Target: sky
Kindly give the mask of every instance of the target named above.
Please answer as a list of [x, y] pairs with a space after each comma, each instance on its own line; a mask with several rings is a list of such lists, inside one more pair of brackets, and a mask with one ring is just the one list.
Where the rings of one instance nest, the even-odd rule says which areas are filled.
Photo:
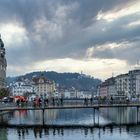
[[140, 0], [0, 0], [0, 32], [6, 48], [7, 70], [7, 76], [14, 76], [36, 71], [46, 71], [69, 72], [81, 72], [104, 80], [109, 77], [128, 72], [129, 70], [134, 68], [136, 64], [140, 59], [140, 12]]

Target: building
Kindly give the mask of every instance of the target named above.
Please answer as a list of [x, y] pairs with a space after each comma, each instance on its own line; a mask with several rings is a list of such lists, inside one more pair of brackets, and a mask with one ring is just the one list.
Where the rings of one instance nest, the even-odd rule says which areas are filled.
[[1, 34], [0, 36], [0, 88], [6, 88], [6, 70], [7, 64], [5, 56], [5, 51], [4, 44], [1, 38]]
[[103, 82], [103, 83], [99, 85], [97, 90], [98, 92], [98, 94], [96, 95], [103, 97], [112, 96], [116, 95], [115, 84], [115, 79], [116, 78], [112, 77], [108, 79]]
[[125, 74], [118, 75], [115, 79], [116, 83], [116, 89], [117, 95], [129, 97], [129, 98], [134, 97], [139, 97], [140, 95], [140, 70], [138, 69], [134, 69], [136, 70], [132, 70]]
[[116, 94], [116, 88], [115, 83], [115, 79], [116, 78], [112, 77], [107, 80], [108, 84], [108, 96], [110, 96], [114, 97]]
[[86, 98], [90, 98], [94, 95], [92, 93], [88, 91], [84, 91], [72, 90], [67, 90], [63, 91], [63, 98], [70, 98], [68, 99], [79, 98], [77, 99], [82, 98], [80, 99]]
[[100, 87], [99, 92], [99, 96], [104, 97], [108, 96], [108, 85], [105, 84], [107, 83], [103, 83], [102, 85], [100, 85], [99, 89]]
[[104, 96], [120, 97], [123, 98], [127, 97], [131, 98], [136, 97], [140, 97], [140, 70], [139, 68], [137, 69], [132, 70], [125, 74], [121, 74], [115, 77], [110, 78], [106, 80], [101, 84], [98, 86], [97, 90], [97, 92], [98, 90], [97, 95]]
[[18, 79], [16, 82], [10, 84], [11, 90], [13, 96], [23, 96], [27, 94], [32, 94], [34, 90], [34, 88], [31, 84], [31, 83]]
[[115, 82], [116, 92], [116, 96], [124, 97], [128, 97], [130, 93], [130, 85], [129, 81], [130, 83], [130, 78], [128, 73], [124, 74], [122, 74], [117, 76], [116, 78], [115, 76]]
[[45, 77], [43, 76], [39, 76], [41, 77], [35, 77], [33, 78], [34, 86], [34, 90], [36, 94], [37, 95], [41, 97], [41, 96], [44, 97], [53, 97], [53, 94], [56, 90], [54, 81], [51, 81]]
[[138, 69], [134, 69], [136, 70], [129, 71], [128, 75], [129, 74], [130, 81], [129, 82], [130, 89], [129, 93], [131, 97], [137, 97], [135, 96], [139, 97], [140, 95], [140, 70]]

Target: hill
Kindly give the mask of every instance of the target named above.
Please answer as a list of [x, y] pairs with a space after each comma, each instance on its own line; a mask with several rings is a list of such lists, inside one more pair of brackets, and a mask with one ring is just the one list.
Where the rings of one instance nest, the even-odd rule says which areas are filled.
[[27, 73], [27, 74], [15, 77], [7, 77], [7, 83], [8, 85], [12, 82], [17, 80], [19, 78], [27, 78], [31, 80], [33, 77], [42, 75], [42, 74], [46, 77], [51, 80], [54, 80], [61, 88], [66, 89], [70, 89], [74, 88], [78, 90], [87, 90], [92, 91], [90, 90], [94, 91], [95, 90], [97, 85], [101, 83], [101, 80], [97, 79], [95, 79], [95, 78], [84, 74], [74, 73], [59, 73], [52, 71], [47, 71], [49, 72], [44, 71], [42, 72], [38, 71], [38, 72]]

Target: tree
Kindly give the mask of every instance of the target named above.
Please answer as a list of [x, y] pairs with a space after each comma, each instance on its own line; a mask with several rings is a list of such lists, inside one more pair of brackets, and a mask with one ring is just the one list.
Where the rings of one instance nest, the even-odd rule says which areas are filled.
[[10, 93], [8, 88], [3, 88], [1, 89], [0, 90], [0, 98], [1, 100], [4, 96], [5, 97], [9, 96]]

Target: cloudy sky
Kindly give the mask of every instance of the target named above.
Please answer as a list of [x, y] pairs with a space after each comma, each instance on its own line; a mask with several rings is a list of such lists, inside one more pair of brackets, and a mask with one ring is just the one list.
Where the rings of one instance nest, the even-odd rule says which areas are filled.
[[112, 73], [115, 75], [126, 72], [134, 67], [137, 61], [140, 60], [140, 0], [0, 0], [0, 32], [6, 48], [6, 56], [8, 65], [7, 70], [7, 75], [11, 76], [23, 74], [34, 71], [42, 70], [62, 72], [82, 72], [103, 79], [110, 77]]

